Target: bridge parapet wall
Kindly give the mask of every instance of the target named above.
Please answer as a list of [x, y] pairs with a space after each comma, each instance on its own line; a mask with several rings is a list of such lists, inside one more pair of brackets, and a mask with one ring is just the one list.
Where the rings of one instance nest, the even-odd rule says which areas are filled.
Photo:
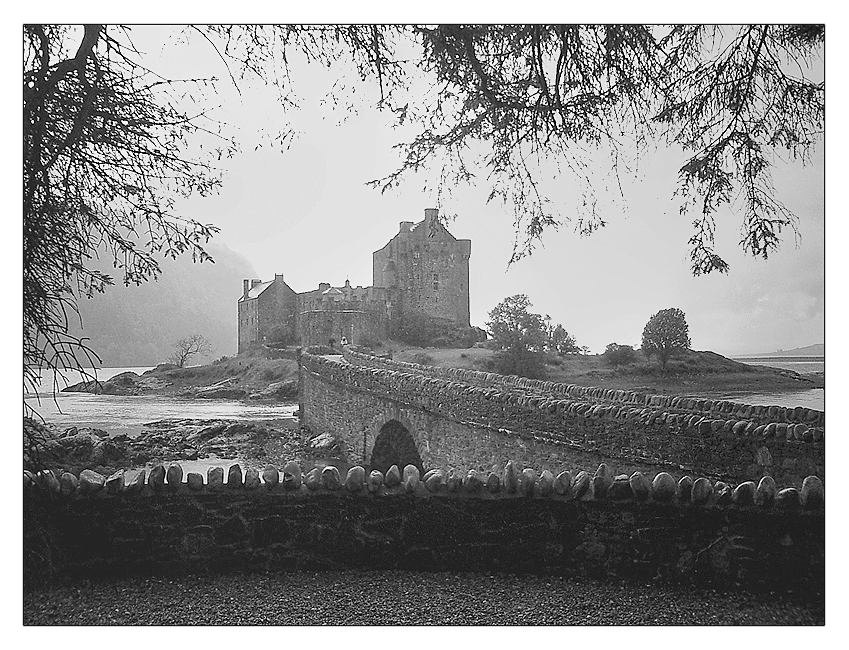
[[635, 391], [589, 387], [474, 370], [469, 369], [436, 367], [388, 359], [346, 348], [343, 354], [345, 359], [350, 363], [367, 367], [414, 373], [450, 381], [459, 381], [474, 385], [537, 393], [564, 398], [578, 399], [593, 402], [659, 408], [670, 412], [700, 414], [707, 418], [739, 421], [743, 420], [766, 425], [772, 423], [803, 424], [810, 430], [812, 437], [818, 428], [824, 436], [825, 416], [823, 411], [801, 407], [792, 408], [776, 406], [751, 405], [725, 400], [669, 395], [648, 394]]
[[734, 488], [704, 478], [675, 481], [668, 475], [618, 477], [605, 465], [594, 472], [539, 473], [507, 463], [502, 473], [460, 475], [439, 469], [422, 477], [412, 468], [366, 475], [362, 467], [351, 468], [343, 478], [334, 466], [305, 472], [294, 462], [281, 471], [271, 465], [260, 472], [235, 465], [228, 468], [210, 468], [206, 478], [174, 464], [159, 466], [126, 482], [123, 470], [107, 478], [89, 470], [76, 475], [45, 470], [35, 475], [24, 472], [24, 568], [28, 580], [141, 573], [170, 573], [336, 567], [340, 566], [440, 570], [503, 570], [683, 581], [744, 583], [748, 587], [821, 589], [824, 578], [824, 490], [820, 480], [810, 476], [800, 488], [778, 489], [770, 478]]
[[[630, 460], [658, 466], [670, 466], [735, 480], [756, 479], [770, 474], [782, 480], [797, 481], [809, 474], [824, 476], [824, 440], [804, 424], [777, 423], [767, 426], [744, 420], [720, 419], [679, 413], [661, 407], [598, 403], [588, 399], [535, 394], [499, 386], [482, 386], [464, 382], [461, 375], [451, 381], [420, 373], [373, 367], [304, 354], [300, 363], [315, 382], [335, 385], [336, 393], [331, 397], [305, 397], [308, 425], [311, 409], [336, 415], [336, 422], [352, 422], [348, 429], [356, 429], [356, 421], [377, 401], [402, 403], [408, 410], [422, 412], [463, 426], [467, 436], [455, 430], [440, 435], [431, 466], [451, 463], [458, 467], [485, 469], [504, 454], [504, 446], [531, 443]], [[360, 445], [364, 452], [353, 457], [355, 462], [368, 462], [368, 440]], [[333, 420], [325, 416], [318, 427], [332, 431]], [[316, 395], [314, 386], [305, 392]], [[366, 396], [365, 403], [353, 395]], [[352, 409], [353, 400], [360, 400]]]

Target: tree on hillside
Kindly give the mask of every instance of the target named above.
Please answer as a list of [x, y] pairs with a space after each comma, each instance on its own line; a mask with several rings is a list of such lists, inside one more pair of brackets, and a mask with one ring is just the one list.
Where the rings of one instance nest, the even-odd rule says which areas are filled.
[[547, 333], [543, 317], [539, 314], [530, 312], [531, 302], [527, 295], [518, 294], [504, 299], [489, 312], [490, 319], [486, 324], [494, 344], [498, 349], [495, 358], [496, 369], [503, 374], [516, 374], [529, 377], [538, 377], [544, 374], [544, 352], [547, 341]]
[[[224, 64], [223, 75], [236, 85], [253, 75], [279, 87], [281, 103], [292, 105], [297, 87], [289, 62], [297, 57], [341, 71], [332, 97], [346, 103], [370, 84], [377, 100], [368, 107], [390, 111], [398, 125], [414, 125], [414, 137], [400, 144], [403, 160], [399, 168], [372, 184], [384, 191], [437, 160], [441, 188], [487, 178], [490, 199], [512, 204], [515, 214], [514, 260], [530, 252], [546, 230], [571, 221], [577, 231], [588, 234], [606, 223], [597, 210], [590, 171], [590, 151], [609, 150], [613, 173], [629, 165], [628, 152], [640, 151], [653, 141], [680, 146], [688, 158], [679, 171], [681, 211], [695, 213], [689, 251], [695, 275], [729, 268], [713, 248], [717, 212], [737, 200], [743, 217], [742, 248], [764, 258], [778, 246], [783, 228], [795, 229], [795, 216], [776, 200], [769, 173], [776, 151], [806, 161], [824, 132], [824, 83], [807, 77], [824, 49], [823, 25], [670, 26], [618, 25], [266, 25], [187, 27], [185, 35], [202, 41]], [[215, 100], [214, 79], [165, 80], [144, 66], [126, 27], [95, 25], [76, 27], [27, 24], [24, 28], [24, 359], [26, 388], [34, 390], [40, 370], [90, 366], [97, 353], [67, 331], [80, 298], [104, 290], [114, 279], [88, 265], [92, 257], [109, 256], [125, 284], [145, 282], [159, 273], [158, 258], [187, 253], [200, 262], [209, 259], [203, 247], [216, 229], [174, 213], [174, 196], [214, 191], [220, 182], [215, 160], [234, 154], [236, 146], [209, 117], [206, 103], [192, 104], [192, 99]], [[584, 193], [573, 210], [557, 209], [541, 186], [542, 160], [583, 181]]]
[[605, 351], [602, 356], [606, 364], [615, 368], [621, 365], [626, 365], [636, 360], [636, 353], [633, 347], [629, 345], [621, 345], [614, 342], [607, 345]]
[[578, 346], [575, 338], [567, 332], [561, 323], [552, 326], [550, 317], [547, 314], [545, 318], [546, 334], [547, 338], [546, 345], [546, 349], [559, 355], [584, 353], [586, 349], [584, 346]]
[[664, 371], [668, 360], [673, 353], [689, 349], [691, 344], [684, 312], [677, 308], [667, 308], [659, 311], [650, 318], [644, 329], [642, 339], [642, 351], [649, 357], [657, 355]]
[[210, 342], [202, 335], [198, 334], [195, 334], [182, 338], [175, 343], [175, 349], [173, 354], [169, 357], [168, 362], [183, 368], [189, 360], [198, 355], [205, 355], [210, 353], [212, 349]]

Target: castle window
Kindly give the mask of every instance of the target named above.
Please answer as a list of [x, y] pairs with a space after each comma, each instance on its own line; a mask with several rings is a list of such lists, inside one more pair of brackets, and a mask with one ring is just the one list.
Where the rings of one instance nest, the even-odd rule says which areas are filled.
[[439, 287], [439, 278], [437, 273], [433, 273], [433, 289], [434, 291], [438, 291]]

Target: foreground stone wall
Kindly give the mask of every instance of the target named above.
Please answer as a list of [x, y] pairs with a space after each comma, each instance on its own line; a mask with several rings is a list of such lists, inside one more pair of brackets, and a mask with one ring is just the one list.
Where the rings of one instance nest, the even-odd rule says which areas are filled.
[[[403, 372], [305, 354], [301, 357], [303, 418], [306, 424], [317, 431], [335, 434], [345, 442], [351, 462], [368, 463], [375, 439], [382, 425], [393, 419], [400, 421], [414, 437], [425, 467], [447, 466], [484, 470], [513, 456], [529, 466], [566, 464], [570, 460], [597, 457], [626, 460], [634, 463], [673, 468], [734, 480], [755, 480], [768, 474], [783, 482], [798, 484], [809, 473], [824, 477], [824, 432], [800, 423], [757, 424], [755, 420], [723, 419], [691, 414], [675, 406], [650, 406], [598, 401], [591, 398], [529, 393], [524, 386], [509, 390], [441, 379], [416, 372]], [[347, 357], [357, 360], [362, 354], [346, 352]], [[663, 398], [674, 404], [676, 398]]]
[[296, 462], [259, 472], [232, 467], [210, 469], [206, 478], [193, 472], [184, 477], [180, 465], [159, 466], [127, 483], [121, 471], [108, 478], [86, 470], [78, 476], [47, 471], [24, 475], [24, 573], [27, 584], [53, 579], [146, 573], [358, 567], [477, 571], [507, 571], [727, 583], [771, 589], [795, 586], [820, 591], [824, 581], [824, 492], [819, 478], [808, 477], [801, 488], [777, 489], [772, 478], [731, 488], [723, 483], [687, 477], [676, 483], [669, 474], [618, 476], [603, 464], [594, 474], [522, 470], [511, 462], [499, 473], [432, 471], [422, 477], [414, 467], [391, 468], [385, 475], [354, 466], [343, 479], [335, 467], [315, 468], [304, 475]]

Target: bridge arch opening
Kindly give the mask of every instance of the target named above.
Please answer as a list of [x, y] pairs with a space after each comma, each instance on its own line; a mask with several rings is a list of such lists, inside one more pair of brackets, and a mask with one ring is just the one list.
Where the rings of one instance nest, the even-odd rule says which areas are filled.
[[393, 419], [384, 424], [376, 437], [370, 460], [370, 469], [376, 469], [384, 473], [393, 465], [397, 465], [401, 471], [408, 464], [416, 466], [419, 470], [423, 472], [423, 464], [414, 440], [410, 432], [401, 422]]

